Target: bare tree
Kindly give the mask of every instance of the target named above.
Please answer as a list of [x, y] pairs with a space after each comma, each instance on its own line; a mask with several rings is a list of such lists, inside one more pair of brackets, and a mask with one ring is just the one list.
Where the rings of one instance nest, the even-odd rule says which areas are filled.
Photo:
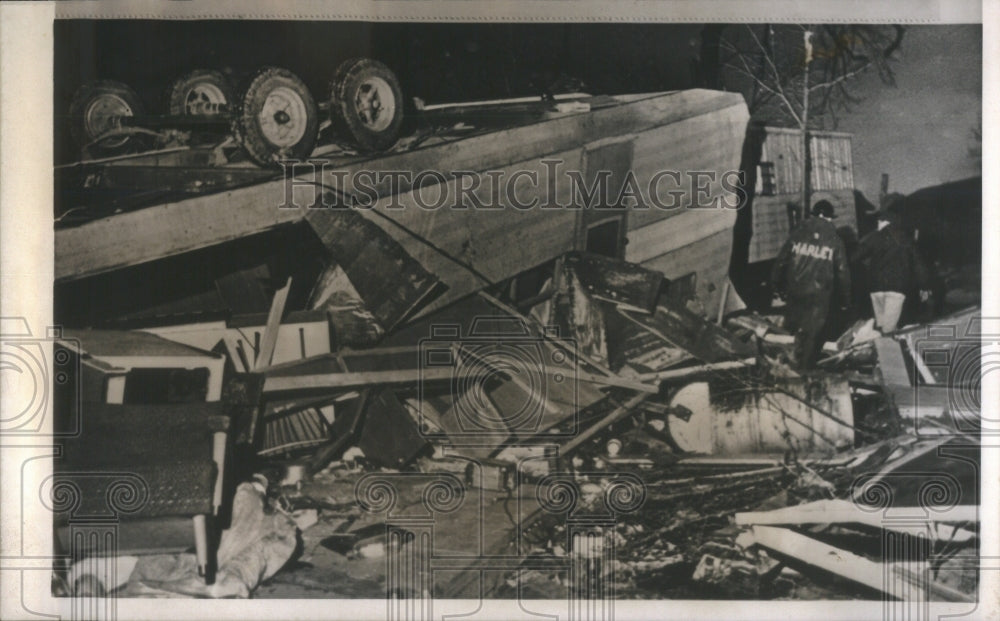
[[706, 45], [717, 46], [719, 66], [723, 69], [718, 73], [719, 86], [744, 93], [752, 118], [765, 123], [794, 127], [802, 131], [803, 161], [802, 203], [805, 209], [809, 201], [809, 129], [836, 128], [838, 115], [862, 100], [852, 89], [854, 79], [866, 72], [875, 72], [885, 85], [895, 84], [892, 62], [906, 31], [900, 26], [838, 25], [758, 25], [730, 26], [710, 33], [712, 39]]
[[971, 127], [969, 134], [970, 141], [967, 147], [968, 156], [977, 162], [981, 162], [982, 156], [982, 123], [981, 112], [979, 118], [975, 126]]

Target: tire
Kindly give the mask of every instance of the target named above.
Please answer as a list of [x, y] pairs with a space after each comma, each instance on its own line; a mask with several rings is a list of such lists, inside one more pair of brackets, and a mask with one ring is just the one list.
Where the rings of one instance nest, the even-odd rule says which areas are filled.
[[177, 116], [183, 115], [198, 116], [216, 116], [220, 114], [219, 106], [231, 106], [235, 99], [233, 88], [226, 76], [218, 71], [206, 69], [199, 69], [184, 75], [173, 82], [167, 95], [167, 108], [170, 115]]
[[330, 86], [330, 120], [339, 136], [357, 146], [362, 152], [377, 152], [386, 150], [393, 146], [398, 138], [403, 119], [403, 96], [399, 82], [394, 73], [384, 64], [368, 58], [354, 58], [343, 62], [338, 66]]
[[134, 150], [139, 141], [135, 135], [122, 135], [101, 139], [102, 136], [121, 127], [119, 117], [143, 115], [143, 107], [137, 94], [125, 84], [110, 80], [103, 80], [85, 84], [76, 91], [70, 106], [70, 132], [80, 149], [85, 148], [93, 154], [103, 156], [124, 153]]
[[308, 89], [300, 79], [288, 70], [274, 67], [265, 67], [256, 73], [249, 82], [233, 121], [233, 133], [253, 161], [262, 166], [274, 166], [285, 160], [302, 160], [310, 155], [316, 143], [319, 123], [316, 105]]
[[107, 594], [105, 586], [101, 580], [92, 574], [85, 574], [75, 581], [73, 592], [73, 597], [105, 597]]

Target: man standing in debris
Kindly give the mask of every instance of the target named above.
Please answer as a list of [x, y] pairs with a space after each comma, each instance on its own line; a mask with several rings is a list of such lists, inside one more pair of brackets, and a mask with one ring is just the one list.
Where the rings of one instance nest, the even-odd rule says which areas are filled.
[[840, 308], [846, 311], [850, 301], [851, 284], [845, 248], [832, 221], [835, 217], [833, 206], [829, 201], [821, 200], [813, 206], [812, 215], [794, 229], [780, 251], [773, 268], [771, 279], [773, 290], [787, 302], [785, 326], [795, 335], [794, 364], [798, 369], [807, 369], [814, 365], [822, 346], [821, 334], [829, 313], [831, 296], [836, 288]]
[[895, 331], [908, 293], [918, 289], [921, 301], [927, 301], [930, 295], [927, 270], [918, 256], [912, 239], [901, 226], [898, 213], [889, 210], [896, 201], [887, 201], [886, 206], [877, 213], [877, 229], [861, 240], [855, 260], [858, 264], [866, 267], [867, 283], [873, 307], [876, 328], [884, 334]]

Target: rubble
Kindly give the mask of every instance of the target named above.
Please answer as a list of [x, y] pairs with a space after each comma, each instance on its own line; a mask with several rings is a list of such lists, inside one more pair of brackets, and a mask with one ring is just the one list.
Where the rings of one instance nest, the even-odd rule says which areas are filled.
[[[766, 599], [775, 598], [898, 596], [903, 585], [931, 600], [971, 601], [978, 585], [958, 554], [977, 551], [980, 528], [975, 497], [979, 475], [941, 452], [978, 446], [978, 307], [884, 335], [860, 319], [825, 347], [819, 369], [800, 373], [786, 365], [794, 340], [778, 316], [725, 309], [741, 305], [727, 278], [698, 283], [699, 268], [673, 280], [664, 277], [663, 258], [692, 244], [681, 226], [669, 233], [676, 246], [633, 261], [578, 250], [576, 220], [544, 224], [558, 242], [540, 250], [525, 244], [519, 257], [471, 225], [442, 218], [437, 240], [424, 237], [426, 222], [386, 211], [311, 209], [299, 218], [268, 205], [230, 225], [249, 236], [286, 223], [312, 242], [289, 268], [278, 260], [228, 267], [206, 279], [211, 290], [158, 297], [118, 309], [106, 322], [120, 329], [65, 330], [56, 345], [79, 365], [80, 413], [102, 437], [91, 442], [112, 457], [132, 458], [169, 444], [155, 434], [200, 433], [170, 459], [157, 459], [148, 481], [176, 472], [184, 507], [150, 517], [183, 518], [181, 554], [87, 556], [63, 572], [66, 593], [115, 593], [151, 597], [352, 596], [564, 598], [610, 582], [619, 597]], [[180, 254], [177, 240], [130, 245], [125, 259], [77, 231], [59, 235], [75, 252], [57, 264], [59, 279], [75, 279]], [[387, 566], [405, 556], [422, 578], [436, 554], [449, 558], [451, 579], [430, 585], [392, 584]], [[423, 136], [392, 155], [397, 163], [426, 164], [432, 156], [455, 157], [446, 138]], [[477, 128], [470, 148], [481, 163], [516, 161], [492, 153], [494, 135]], [[186, 251], [219, 243], [217, 230], [193, 228]], [[621, 237], [642, 234], [653, 247], [664, 234], [658, 222], [631, 231], [622, 219]], [[158, 553], [157, 523], [137, 525], [140, 540]], [[544, 106], [571, 138], [580, 120]], [[138, 210], [106, 226], [144, 231]], [[258, 190], [235, 188], [225, 200], [259, 203]], [[943, 351], [965, 363], [958, 371], [925, 355]], [[946, 482], [928, 491], [913, 480], [930, 471]], [[171, 208], [190, 215], [207, 206], [202, 197]], [[388, 480], [366, 498], [361, 485], [375, 474]], [[521, 223], [489, 221], [486, 231], [517, 230]], [[503, 135], [507, 144], [529, 134], [516, 126]], [[881, 559], [886, 540], [899, 548]], [[956, 287], [951, 302], [972, 294]], [[486, 572], [497, 557], [508, 564]], [[714, 322], [700, 311], [718, 308]], [[414, 147], [427, 138], [429, 155]], [[627, 117], [641, 132], [646, 121]]]

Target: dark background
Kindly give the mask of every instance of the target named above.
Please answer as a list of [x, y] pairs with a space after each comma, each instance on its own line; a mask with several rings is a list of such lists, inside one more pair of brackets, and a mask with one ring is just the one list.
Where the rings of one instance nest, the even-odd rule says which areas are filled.
[[66, 116], [74, 91], [86, 82], [101, 79], [120, 80], [138, 92], [148, 113], [164, 112], [166, 92], [173, 80], [194, 69], [220, 69], [231, 75], [239, 93], [240, 82], [262, 65], [288, 67], [306, 82], [318, 102], [328, 98], [329, 82], [339, 62], [362, 55], [384, 61], [399, 77], [408, 106], [415, 95], [430, 103], [465, 101], [585, 90], [597, 94], [684, 89], [699, 85], [702, 24], [376, 24], [364, 22], [322, 22], [230, 20], [191, 21], [143, 20], [56, 20], [55, 25], [55, 96], [57, 161], [67, 161], [73, 157], [65, 140]]

